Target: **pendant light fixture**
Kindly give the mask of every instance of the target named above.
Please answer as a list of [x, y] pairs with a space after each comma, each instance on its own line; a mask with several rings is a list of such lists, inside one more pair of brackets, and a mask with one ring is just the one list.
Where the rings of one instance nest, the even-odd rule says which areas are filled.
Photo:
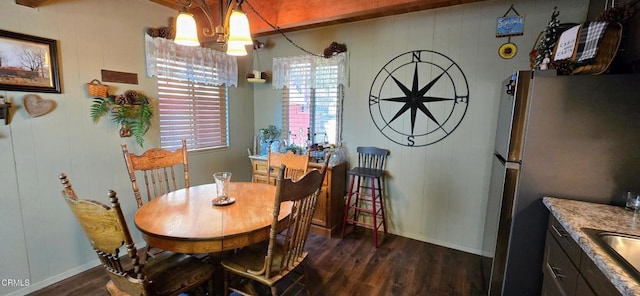
[[228, 42], [236, 42], [240, 43], [244, 45], [252, 45], [253, 43], [252, 39], [250, 35], [250, 28], [247, 16], [242, 10], [239, 3], [235, 9], [233, 9], [226, 24], [229, 30]]
[[[247, 16], [242, 10], [241, 5], [244, 0], [228, 0], [227, 5], [227, 12], [225, 16], [223, 25], [213, 26], [210, 10], [206, 0], [195, 0], [204, 13], [209, 23], [209, 27], [203, 27], [202, 36], [212, 37], [217, 35], [216, 40], [224, 49], [225, 45], [227, 54], [237, 56], [241, 56], [248, 55], [245, 46], [253, 43], [250, 34], [250, 28]], [[197, 35], [197, 28], [195, 20], [192, 15], [187, 10], [191, 5], [194, 0], [189, 0], [185, 2], [181, 0], [176, 0], [183, 8], [183, 10], [176, 19], [176, 35], [174, 43], [189, 46], [199, 46], [200, 42]], [[222, 1], [221, 3], [221, 15], [222, 13]]]
[[188, 46], [199, 46], [200, 44], [197, 33], [197, 28], [195, 20], [192, 14], [187, 12], [186, 8], [181, 12], [180, 12], [176, 19], [176, 34], [174, 40], [176, 44]]

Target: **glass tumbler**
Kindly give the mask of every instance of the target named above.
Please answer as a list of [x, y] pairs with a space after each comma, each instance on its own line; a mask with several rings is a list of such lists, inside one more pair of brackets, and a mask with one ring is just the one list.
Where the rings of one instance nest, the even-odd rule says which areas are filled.
[[232, 174], [231, 172], [217, 172], [213, 174], [213, 175], [216, 185], [216, 189], [217, 197], [222, 201], [226, 201], [229, 197], [229, 185]]

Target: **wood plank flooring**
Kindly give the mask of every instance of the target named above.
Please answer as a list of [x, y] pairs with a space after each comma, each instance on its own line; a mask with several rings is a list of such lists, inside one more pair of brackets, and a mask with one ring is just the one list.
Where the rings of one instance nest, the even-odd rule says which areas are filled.
[[[481, 265], [488, 263], [489, 258], [479, 256], [389, 234], [378, 249], [374, 249], [371, 230], [359, 229], [342, 239], [310, 234], [307, 244], [309, 255], [306, 261], [306, 271], [312, 295], [448, 295], [486, 295], [487, 291]], [[35, 296], [46, 295], [108, 295], [105, 287], [108, 277], [103, 268], [99, 266], [30, 294]]]

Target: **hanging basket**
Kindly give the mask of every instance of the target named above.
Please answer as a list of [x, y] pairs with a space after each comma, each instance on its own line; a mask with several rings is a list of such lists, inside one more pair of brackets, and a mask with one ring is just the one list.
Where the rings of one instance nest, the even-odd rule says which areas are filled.
[[87, 83], [87, 91], [90, 96], [95, 97], [107, 97], [108, 95], [108, 86], [106, 85], [101, 84], [101, 82], [94, 78], [91, 82]]

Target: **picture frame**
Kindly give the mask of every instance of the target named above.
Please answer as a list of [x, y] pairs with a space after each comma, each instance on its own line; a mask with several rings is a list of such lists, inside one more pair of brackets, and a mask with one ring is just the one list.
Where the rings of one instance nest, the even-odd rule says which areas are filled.
[[514, 16], [509, 16], [501, 17], [497, 18], [496, 31], [496, 37], [501, 37], [518, 36], [523, 35], [524, 29], [524, 17], [519, 15]]
[[0, 30], [0, 90], [31, 92], [54, 93], [61, 93], [61, 86], [59, 72], [59, 66], [57, 44], [56, 40], [2, 30]]

